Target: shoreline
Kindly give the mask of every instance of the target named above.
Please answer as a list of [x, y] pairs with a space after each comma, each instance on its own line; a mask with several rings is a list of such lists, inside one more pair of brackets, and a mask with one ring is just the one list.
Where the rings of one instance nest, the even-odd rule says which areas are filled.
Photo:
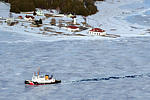
[[[130, 10], [119, 8], [122, 6], [126, 6], [135, 2], [137, 2], [140, 0], [134, 0], [131, 2], [129, 3], [128, 1], [130, 0], [123, 1], [117, 2], [119, 1], [114, 1], [114, 3], [111, 2], [106, 0], [105, 2], [96, 2], [96, 6], [98, 7], [99, 12], [94, 15], [90, 16], [87, 17], [87, 18], [89, 25], [91, 25], [95, 27], [101, 27], [101, 28], [106, 30], [108, 34], [114, 34], [122, 36], [118, 38], [131, 37], [148, 37], [150, 36], [147, 31], [145, 30], [149, 28], [141, 25], [134, 24], [127, 22], [128, 21], [123, 19], [127, 17], [127, 16], [131, 16], [135, 13], [139, 13], [137, 12], [139, 11], [134, 9]], [[90, 40], [95, 39], [109, 39], [108, 37], [92, 36], [91, 36], [87, 35], [88, 32], [88, 30], [83, 31], [83, 33], [84, 34], [85, 34], [88, 36], [61, 36], [63, 35], [57, 36], [47, 36], [40, 34], [37, 33], [40, 32], [38, 29], [32, 30], [33, 28], [28, 29], [23, 27], [17, 26], [12, 26], [2, 25], [2, 27], [0, 27], [0, 30], [15, 33], [29, 35], [36, 37], [43, 38], [51, 38], [49, 37], [56, 38], [76, 38], [85, 39], [90, 38], [88, 39], [93, 38]], [[68, 32], [64, 30], [61, 32], [63, 32], [67, 33]], [[146, 11], [147, 11], [146, 9], [142, 9], [141, 12], [145, 10]], [[79, 19], [81, 23], [81, 19], [79, 15]], [[131, 12], [134, 10], [134, 13]], [[37, 31], [36, 33], [33, 31]], [[54, 29], [57, 30], [57, 28]], [[81, 33], [82, 33], [82, 32], [78, 32]], [[113, 37], [112, 39], [114, 39]], [[113, 10], [114, 9], [116, 10]]]

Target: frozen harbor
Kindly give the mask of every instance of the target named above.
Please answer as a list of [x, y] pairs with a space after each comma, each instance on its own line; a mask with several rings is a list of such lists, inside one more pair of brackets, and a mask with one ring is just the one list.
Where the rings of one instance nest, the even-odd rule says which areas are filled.
[[[101, 3], [97, 3], [99, 9], [101, 13], [97, 13], [96, 15], [90, 16], [88, 21], [92, 26], [93, 22], [92, 23], [93, 18], [100, 21], [95, 25], [100, 25], [110, 33], [116, 33], [122, 36], [119, 38], [113, 39], [101, 37], [65, 37], [61, 36], [55, 37], [46, 37], [36, 34], [29, 34], [22, 31], [14, 30], [4, 30], [10, 28], [4, 28], [0, 26], [0, 85], [0, 100], [35, 100], [39, 99], [46, 100], [50, 99], [55, 100], [114, 100], [150, 100], [150, 61], [149, 63], [150, 55], [150, 37], [148, 32], [149, 26], [145, 21], [149, 22], [149, 0], [134, 0], [130, 3], [126, 1], [132, 1], [130, 0], [126, 0], [119, 2], [116, 0], [113, 4], [111, 0], [105, 0], [108, 2]], [[61, 84], [48, 85], [42, 86], [25, 86], [24, 80], [31, 79], [33, 72], [37, 70], [39, 66], [42, 72], [54, 75], [56, 79], [62, 80]], [[116, 9], [113, 13], [112, 8]], [[5, 12], [5, 9], [2, 10]]]
[[[8, 100], [12, 99], [17, 100], [21, 99], [24, 100], [32, 99], [30, 100], [42, 99], [46, 100], [50, 98], [56, 100], [71, 100], [100, 100], [98, 99], [107, 100], [114, 100], [118, 99], [125, 100], [149, 100], [150, 84], [150, 61], [149, 63], [150, 55], [150, 37], [136, 38], [129, 38], [109, 40], [75, 40], [49, 41], [43, 41], [36, 38], [18, 34], [0, 31], [0, 66], [1, 70], [0, 77], [0, 99], [2, 100], [6, 99]], [[40, 71], [52, 74], [58, 79], [62, 80], [61, 84], [41, 86], [36, 86], [36, 87], [24, 85], [24, 80], [32, 78], [32, 72], [37, 70], [38, 66], [42, 67]]]

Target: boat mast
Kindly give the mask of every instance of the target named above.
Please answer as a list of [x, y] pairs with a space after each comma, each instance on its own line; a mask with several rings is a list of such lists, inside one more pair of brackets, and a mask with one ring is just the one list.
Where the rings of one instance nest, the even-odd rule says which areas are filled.
[[36, 72], [34, 72], [34, 76], [36, 76]]

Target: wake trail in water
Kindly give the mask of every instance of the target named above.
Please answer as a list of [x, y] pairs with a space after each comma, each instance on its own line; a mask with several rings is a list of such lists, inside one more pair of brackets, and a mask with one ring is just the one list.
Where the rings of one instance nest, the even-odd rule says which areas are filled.
[[142, 75], [134, 75], [120, 76], [113, 76], [109, 77], [95, 78], [84, 79], [80, 80], [72, 81], [72, 83], [77, 83], [80, 82], [78, 83], [83, 82], [95, 82], [104, 81], [113, 80], [126, 79], [132, 79], [137, 78], [150, 77], [150, 74], [144, 74], [146, 75], [140, 74]]
[[[75, 83], [88, 82], [93, 82], [106, 81], [113, 80], [126, 79], [135, 79], [147, 77], [150, 77], [150, 73], [146, 73], [148, 74], [141, 74], [131, 75], [121, 76], [117, 76], [103, 77], [91, 78], [87, 78], [79, 80], [74, 80], [70, 81], [72, 80], [68, 81], [69, 80], [62, 81], [63, 84], [70, 84]], [[63, 74], [74, 74], [75, 75], [80, 73], [60, 73]], [[83, 73], [86, 74], [91, 74], [89, 73]]]

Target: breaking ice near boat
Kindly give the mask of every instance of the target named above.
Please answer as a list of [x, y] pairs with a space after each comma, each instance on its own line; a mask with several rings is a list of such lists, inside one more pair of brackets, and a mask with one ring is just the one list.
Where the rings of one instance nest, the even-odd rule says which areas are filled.
[[43, 85], [54, 84], [61, 83], [61, 80], [57, 80], [53, 78], [53, 76], [52, 74], [49, 78], [49, 75], [45, 74], [47, 75], [41, 75], [40, 73], [40, 69], [37, 73], [37, 76], [35, 72], [34, 73], [32, 79], [33, 80], [25, 80], [25, 84], [28, 85]]

